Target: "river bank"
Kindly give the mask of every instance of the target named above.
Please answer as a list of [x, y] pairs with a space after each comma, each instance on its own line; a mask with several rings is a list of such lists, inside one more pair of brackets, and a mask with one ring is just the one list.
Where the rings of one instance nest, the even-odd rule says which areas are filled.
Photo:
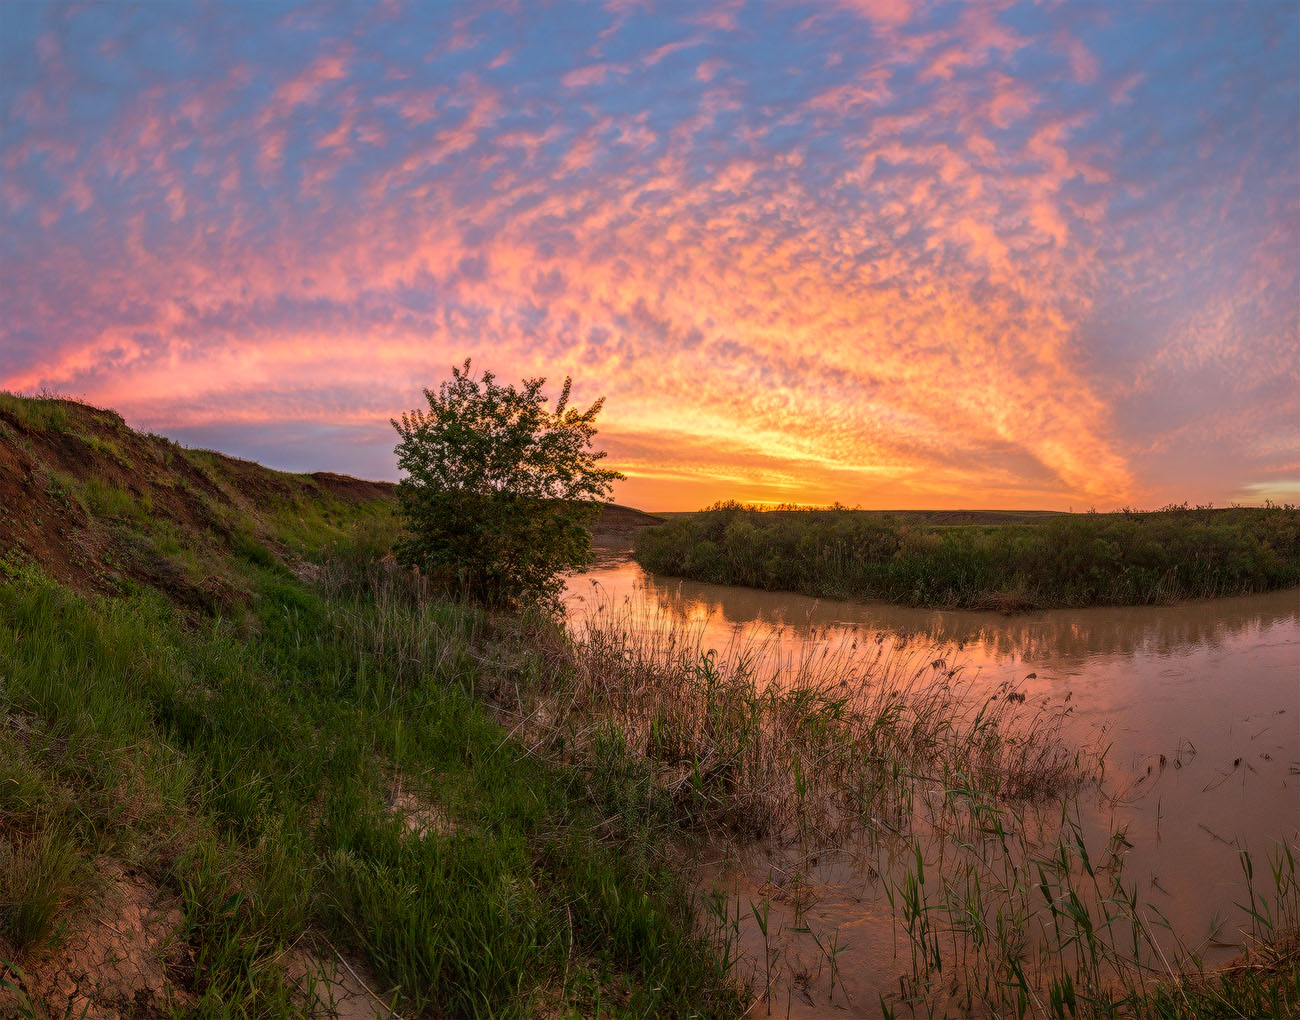
[[1101, 605], [1150, 605], [1300, 586], [1300, 506], [1225, 509], [1174, 507], [1151, 513], [1128, 511], [1106, 514], [925, 514], [842, 510], [763, 510], [732, 503], [673, 517], [662, 525], [638, 533], [634, 557], [653, 573], [709, 582], [841, 599], [878, 600], [917, 607], [983, 609], [1006, 611]]

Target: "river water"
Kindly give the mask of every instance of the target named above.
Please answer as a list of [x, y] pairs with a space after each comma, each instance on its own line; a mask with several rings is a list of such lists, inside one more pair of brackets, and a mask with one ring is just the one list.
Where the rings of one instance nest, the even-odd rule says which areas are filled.
[[[843, 649], [851, 634], [865, 650], [878, 645], [860, 638], [931, 643], [991, 685], [1010, 680], [1044, 706], [1067, 706], [1065, 739], [1105, 751], [1105, 788], [1079, 800], [1084, 826], [1094, 845], [1121, 828], [1132, 845], [1125, 854], [1124, 876], [1170, 923], [1181, 940], [1213, 961], [1238, 952], [1243, 883], [1238, 848], [1247, 847], [1260, 862], [1283, 842], [1300, 852], [1300, 590], [1165, 606], [1056, 610], [1013, 615], [986, 612], [921, 610], [884, 604], [853, 603], [658, 577], [643, 572], [625, 552], [614, 552], [569, 583], [570, 616], [579, 618], [596, 599], [630, 600], [669, 621], [673, 616], [702, 628], [705, 646], [721, 647], [739, 635], [793, 642], [825, 642]], [[768, 959], [774, 958], [772, 1015], [881, 1016], [880, 996], [896, 993], [909, 956], [897, 937], [897, 919], [872, 871], [825, 859], [799, 879], [811, 887], [793, 910], [779, 863], [756, 848], [703, 871], [702, 883], [723, 889], [744, 915], [751, 902], [770, 902]], [[767, 980], [761, 936], [754, 923], [744, 923], [739, 937], [762, 987]], [[836, 959], [796, 927], [816, 932], [823, 947], [835, 938]]]

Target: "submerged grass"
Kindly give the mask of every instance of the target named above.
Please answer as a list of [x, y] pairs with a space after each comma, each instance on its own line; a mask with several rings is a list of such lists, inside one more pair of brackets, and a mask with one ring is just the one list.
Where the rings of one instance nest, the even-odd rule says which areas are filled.
[[[1112, 832], [1104, 847], [1088, 847], [1079, 818], [1067, 803], [1055, 826], [1045, 826], [1012, 806], [994, 804], [967, 788], [947, 791], [950, 806], [973, 821], [969, 838], [914, 844], [913, 864], [890, 882], [889, 897], [905, 928], [912, 970], [902, 996], [894, 1002], [880, 1001], [884, 1016], [933, 1012], [934, 1006], [991, 1016], [1070, 1018], [1231, 1018], [1294, 1017], [1300, 1009], [1300, 885], [1292, 846], [1282, 842], [1268, 855], [1268, 879], [1261, 884], [1251, 852], [1240, 847], [1243, 898], [1234, 934], [1216, 929], [1200, 944], [1189, 944], [1124, 875], [1125, 855], [1131, 846], [1123, 830]], [[1221, 944], [1236, 935], [1244, 952], [1233, 965], [1207, 966], [1202, 954], [1212, 938]]]
[[917, 606], [1017, 609], [1071, 606], [1159, 604], [1184, 599], [1239, 594], [1300, 585], [1300, 506], [1218, 509], [1178, 506], [1151, 513], [1053, 515], [1035, 523], [939, 525], [904, 516], [844, 510], [764, 511], [735, 504], [720, 504], [639, 533], [636, 560], [649, 571], [704, 581], [799, 592], [822, 597], [879, 599]]

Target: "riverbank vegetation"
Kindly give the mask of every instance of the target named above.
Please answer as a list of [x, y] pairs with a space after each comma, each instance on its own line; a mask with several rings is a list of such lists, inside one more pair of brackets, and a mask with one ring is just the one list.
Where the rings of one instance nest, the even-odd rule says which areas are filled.
[[884, 600], [913, 606], [1010, 610], [1076, 606], [1161, 604], [1187, 599], [1243, 594], [1300, 585], [1300, 506], [1225, 509], [1170, 507], [1160, 511], [1045, 515], [1041, 519], [1014, 523], [944, 524], [922, 516], [843, 510], [765, 510], [729, 503], [674, 518], [637, 536], [636, 559], [646, 570], [701, 581], [798, 592], [819, 597]]
[[551, 698], [567, 715], [549, 722], [553, 731], [574, 730], [597, 718], [653, 765], [663, 784], [698, 823], [731, 836], [798, 839], [804, 847], [824, 846], [886, 818], [895, 834], [910, 831], [918, 788], [961, 780], [1001, 803], [1031, 802], [1064, 795], [1095, 774], [1097, 762], [1061, 741], [1058, 715], [1025, 703], [1025, 696], [1006, 682], [989, 689], [930, 645], [875, 642], [866, 656], [850, 636], [832, 648], [819, 644], [816, 634], [801, 634], [790, 648], [777, 635], [761, 641], [738, 633], [721, 648], [705, 648], [702, 629], [675, 616], [648, 624], [654, 607], [599, 598], [570, 628], [575, 667], [561, 696]]
[[396, 550], [399, 561], [437, 579], [445, 590], [492, 606], [555, 602], [563, 588], [563, 573], [586, 567], [591, 555], [591, 528], [621, 474], [600, 465], [606, 454], [591, 447], [603, 398], [584, 409], [570, 406], [572, 380], [566, 378], [552, 408], [542, 390], [545, 378], [527, 379], [521, 385], [499, 383], [490, 370], [475, 375], [468, 358], [437, 391], [424, 389], [428, 410], [411, 410], [391, 422], [398, 435], [397, 464], [405, 474], [396, 491], [405, 526]]
[[[865, 658], [809, 642], [791, 649], [740, 641], [712, 650], [689, 625], [651, 626], [630, 605], [604, 602], [570, 625], [541, 610], [485, 608], [457, 598], [389, 555], [401, 531], [392, 487], [329, 475], [289, 475], [129, 430], [116, 415], [76, 403], [0, 398], [0, 1017], [150, 1016], [233, 1018], [340, 1015], [341, 999], [375, 1017], [736, 1017], [770, 1009], [770, 962], [740, 954], [740, 915], [698, 888], [697, 864], [721, 845], [860, 850], [894, 900], [907, 994], [881, 1003], [882, 1013], [920, 1014], [958, 994], [1007, 1016], [1174, 1016], [1201, 989], [1235, 981], [1239, 1005], [1295, 1007], [1300, 971], [1286, 933], [1295, 922], [1295, 871], [1274, 860], [1275, 889], [1248, 900], [1262, 947], [1239, 971], [1203, 974], [1190, 954], [1158, 976], [1147, 972], [1121, 1008], [1105, 997], [1135, 974], [1063, 954], [1060, 971], [1041, 966], [1043, 954], [1081, 944], [1115, 961], [1124, 929], [1099, 921], [1077, 878], [1092, 866], [1067, 827], [1061, 865], [1028, 822], [1098, 779], [1099, 759], [1062, 741], [1054, 713], [1007, 685], [984, 688], [933, 649], [899, 644]], [[1038, 958], [1010, 937], [1013, 921], [1042, 939]], [[748, 905], [766, 923], [770, 903]]]
[[[236, 1017], [332, 1016], [328, 1001], [354, 992], [380, 1016], [572, 1016], [735, 1016], [744, 991], [693, 914], [691, 877], [667, 866], [680, 829], [635, 764], [600, 771], [534, 755], [501, 725], [489, 697], [539, 668], [538, 650], [470, 604], [441, 598], [383, 559], [396, 537], [391, 497], [359, 483], [286, 475], [130, 432], [114, 416], [72, 403], [0, 406], [0, 446], [11, 514], [24, 522], [66, 521], [62, 536], [7, 525], [0, 591], [0, 956], [0, 1015], [44, 1017], [106, 1014]], [[64, 540], [74, 554], [60, 561], [38, 540]]]
[[[1292, 1017], [1300, 1006], [1300, 879], [1292, 846], [1282, 841], [1261, 861], [1239, 846], [1242, 893], [1236, 918], [1221, 918], [1203, 939], [1174, 930], [1144, 884], [1126, 874], [1125, 859], [1132, 846], [1124, 829], [1112, 831], [1103, 846], [1088, 846], [1077, 805], [1067, 801], [1054, 815], [993, 802], [972, 788], [946, 788], [940, 815], [967, 821], [937, 848], [934, 840], [914, 839], [912, 860], [890, 882], [889, 897], [905, 930], [911, 965], [900, 1007], [941, 1002], [961, 1015], [1075, 1017], [1131, 1017], [1137, 1020]], [[1207, 948], [1215, 943], [1240, 945], [1242, 952], [1232, 964], [1213, 968], [1202, 962]], [[882, 1001], [886, 1018], [904, 1014]]]

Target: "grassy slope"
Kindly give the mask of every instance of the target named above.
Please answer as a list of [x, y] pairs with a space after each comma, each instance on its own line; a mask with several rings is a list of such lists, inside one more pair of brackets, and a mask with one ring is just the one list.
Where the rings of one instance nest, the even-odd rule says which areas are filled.
[[1152, 513], [1026, 515], [1019, 512], [917, 512], [893, 514], [844, 510], [767, 512], [730, 505], [672, 519], [637, 536], [636, 559], [649, 570], [698, 580], [800, 592], [825, 597], [881, 599], [918, 606], [1014, 609], [1066, 606], [1146, 604], [1276, 589], [1300, 584], [1300, 508], [1206, 510], [1178, 508]]
[[407, 1016], [728, 1015], [740, 1001], [710, 944], [695, 933], [688, 887], [662, 863], [679, 830], [645, 774], [611, 749], [600, 767], [544, 763], [525, 753], [483, 706], [481, 695], [540, 668], [538, 647], [465, 606], [421, 600], [397, 582], [374, 584], [372, 563], [394, 533], [389, 488], [337, 477], [289, 475], [129, 431], [116, 415], [72, 403], [4, 397], [0, 403], [0, 780], [0, 956], [15, 963], [10, 981], [25, 990], [0, 1001], [0, 1011], [39, 1016], [67, 1005], [53, 993], [63, 939], [123, 867], [144, 875], [180, 913], [164, 968], [176, 997], [148, 996], [128, 1015], [279, 1016], [300, 1014], [291, 961], [350, 952]]

